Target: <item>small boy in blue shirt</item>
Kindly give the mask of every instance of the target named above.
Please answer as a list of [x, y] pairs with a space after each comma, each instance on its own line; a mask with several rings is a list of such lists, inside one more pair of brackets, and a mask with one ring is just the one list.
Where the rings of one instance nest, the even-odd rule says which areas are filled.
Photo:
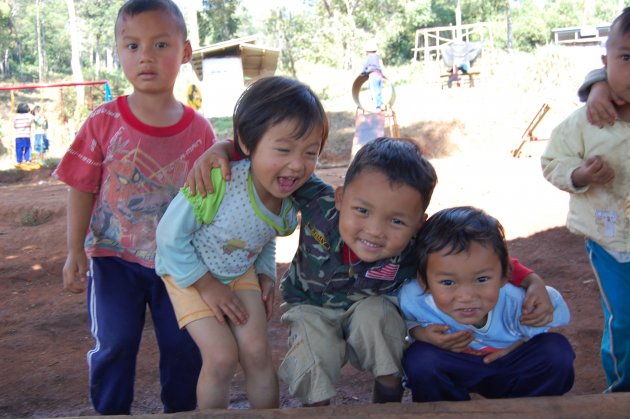
[[[497, 220], [480, 210], [470, 207], [457, 207], [440, 211], [428, 219], [419, 232], [416, 247], [418, 265], [418, 279], [407, 282], [400, 291], [398, 300], [412, 338], [422, 339], [422, 329], [433, 324], [448, 325], [448, 333], [471, 332], [472, 341], [462, 350], [457, 352], [417, 340], [404, 352], [403, 363], [407, 386], [412, 390], [412, 398], [414, 402], [470, 400], [470, 392], [476, 392], [487, 398], [498, 398], [561, 395], [570, 390], [574, 380], [573, 362], [575, 355], [567, 339], [558, 333], [548, 333], [549, 328], [567, 325], [570, 317], [567, 305], [555, 289], [546, 287], [554, 308], [553, 320], [542, 327], [525, 326], [521, 321], [525, 291], [508, 283], [511, 267], [502, 226]], [[509, 347], [513, 349], [510, 353], [492, 362], [487, 362], [486, 355]]]

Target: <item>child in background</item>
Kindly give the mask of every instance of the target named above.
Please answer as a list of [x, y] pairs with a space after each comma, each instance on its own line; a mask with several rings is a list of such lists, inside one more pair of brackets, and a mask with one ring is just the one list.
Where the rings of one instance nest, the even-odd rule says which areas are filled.
[[[400, 306], [408, 325], [410, 337], [414, 337], [425, 327], [435, 324], [448, 326], [448, 333], [472, 332], [472, 340], [465, 348], [456, 352], [420, 341], [413, 342], [405, 352], [403, 360], [407, 386], [411, 389], [413, 402], [470, 400], [470, 392], [476, 392], [487, 398], [495, 398], [560, 395], [570, 390], [574, 380], [573, 362], [575, 355], [567, 339], [560, 334], [546, 333], [550, 327], [565, 326], [569, 321], [569, 310], [561, 295], [553, 288], [547, 287], [554, 309], [553, 320], [542, 327], [533, 327], [522, 324], [520, 318], [525, 295], [523, 290], [507, 283], [511, 269], [503, 228], [497, 220], [480, 210], [470, 207], [457, 207], [443, 210], [430, 217], [420, 230], [416, 246], [418, 257], [418, 278], [407, 282], [399, 292]], [[514, 348], [509, 354], [491, 363], [484, 362], [483, 355], [509, 347]]]
[[620, 120], [613, 125], [607, 124], [601, 128], [588, 124], [586, 106], [578, 109], [553, 130], [549, 144], [541, 157], [543, 173], [546, 179], [560, 189], [570, 193], [569, 213], [567, 217], [567, 227], [574, 233], [585, 236], [586, 250], [598, 282], [604, 314], [604, 328], [601, 345], [601, 357], [608, 384], [605, 392], [630, 391], [630, 306], [627, 301], [630, 294], [630, 178], [628, 162], [630, 154], [630, 95], [627, 90], [630, 77], [630, 8], [625, 8], [611, 25], [606, 46], [606, 54], [602, 59], [606, 70], [608, 85], [612, 94], [624, 103], [615, 105], [616, 116]]
[[383, 73], [383, 65], [381, 57], [377, 52], [377, 46], [375, 40], [370, 40], [366, 42], [365, 50], [367, 54], [365, 64], [364, 62], [363, 74], [367, 74], [369, 78], [369, 85], [376, 108], [379, 111], [385, 108], [384, 107], [382, 96], [382, 89], [384, 76]]
[[30, 112], [29, 104], [24, 103], [19, 103], [16, 110], [16, 114], [13, 123], [15, 134], [16, 156], [16, 168], [27, 170], [31, 170], [31, 126], [33, 122], [33, 116]]
[[[289, 386], [289, 392], [306, 406], [327, 405], [335, 393], [335, 384], [341, 374], [341, 368], [348, 361], [358, 369], [372, 373], [374, 380], [373, 402], [400, 402], [403, 397], [401, 360], [406, 336], [405, 324], [398, 310], [396, 292], [405, 280], [415, 276], [414, 236], [426, 217], [424, 213], [437, 181], [434, 169], [412, 140], [381, 137], [370, 142], [360, 149], [348, 169], [344, 185], [336, 190], [315, 176], [292, 195], [301, 213], [300, 239], [297, 252], [280, 285], [284, 300], [282, 322], [289, 327], [289, 350], [280, 366], [279, 375]], [[525, 303], [526, 321], [537, 323], [549, 316], [551, 304], [542, 280], [531, 271], [516, 263], [512, 281], [528, 287], [528, 297]], [[197, 184], [202, 194], [208, 189], [200, 167], [211, 167], [210, 155], [226, 143], [217, 143], [197, 161], [187, 180], [194, 191]], [[458, 341], [467, 337], [455, 334], [454, 339]]]
[[32, 112], [33, 116], [33, 123], [35, 127], [34, 146], [34, 150], [37, 154], [37, 160], [43, 163], [45, 154], [49, 148], [49, 142], [47, 137], [46, 132], [48, 128], [48, 122], [42, 108], [38, 105], [33, 108]]
[[[328, 120], [320, 101], [308, 87], [297, 81], [282, 77], [259, 79], [247, 89], [236, 104], [233, 120], [235, 142], [239, 152], [247, 158], [231, 164], [231, 182], [225, 182], [217, 168], [212, 173], [214, 194], [203, 197], [191, 195], [186, 187], [175, 197], [158, 225], [156, 271], [163, 277], [181, 328], [186, 328], [200, 349], [203, 363], [197, 389], [200, 409], [228, 407], [230, 384], [239, 364], [244, 370], [248, 398], [252, 408], [278, 408], [279, 394], [276, 372], [267, 338], [267, 322], [271, 315], [273, 297], [267, 297], [266, 308], [256, 274], [263, 275], [270, 291], [276, 278], [274, 246], [265, 256], [265, 248], [274, 244], [274, 236], [289, 236], [297, 226], [297, 211], [290, 196], [309, 179], [315, 169], [318, 156], [328, 136]], [[263, 271], [254, 270], [254, 262], [266, 257]]]
[[183, 16], [172, 0], [129, 0], [120, 8], [115, 25], [116, 48], [125, 76], [134, 88], [132, 93], [102, 105], [93, 111], [83, 125], [55, 172], [55, 176], [70, 186], [68, 202], [68, 255], [63, 270], [64, 289], [78, 294], [88, 288], [89, 315], [95, 346], [88, 353], [90, 395], [95, 409], [100, 414], [129, 414], [133, 399], [136, 362], [148, 304], [160, 352], [161, 399], [166, 413], [196, 409], [196, 385], [201, 363], [199, 351], [187, 332], [179, 329], [171, 303], [161, 278], [155, 273], [154, 264], [156, 250], [155, 233], [159, 220], [182, 185], [194, 160], [215, 141], [215, 133], [206, 119], [174, 99], [173, 88], [181, 65], [190, 61], [192, 52]]

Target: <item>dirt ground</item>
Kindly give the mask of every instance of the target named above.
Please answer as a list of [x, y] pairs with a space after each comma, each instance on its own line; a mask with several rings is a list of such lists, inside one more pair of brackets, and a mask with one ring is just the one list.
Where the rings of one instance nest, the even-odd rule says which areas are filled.
[[[412, 125], [408, 123], [415, 108], [403, 107], [397, 121], [405, 126], [402, 133], [423, 138], [426, 149], [438, 150], [433, 161], [440, 179], [428, 213], [452, 205], [470, 204], [482, 207], [502, 221], [508, 235], [511, 254], [533, 268], [564, 295], [572, 312], [572, 323], [561, 331], [568, 336], [576, 352], [576, 380], [570, 395], [600, 394], [605, 385], [598, 354], [602, 317], [596, 284], [585, 254], [582, 238], [571, 234], [563, 227], [567, 196], [544, 182], [537, 158], [545, 142], [528, 144], [521, 159], [512, 157], [509, 151], [519, 143], [520, 134], [540, 105], [540, 97], [529, 103], [511, 102], [510, 119], [500, 89], [485, 90], [481, 87], [440, 92], [432, 108], [425, 110], [425, 122]], [[85, 295], [71, 294], [62, 290], [61, 271], [65, 256], [65, 186], [49, 178], [50, 170], [43, 169], [35, 172], [0, 171], [0, 302], [0, 417], [39, 417], [84, 416], [94, 414], [88, 397], [86, 353], [93, 344], [89, 331]], [[146, 326], [137, 368], [134, 414], [160, 413], [156, 347], [150, 321]], [[345, 367], [334, 404], [370, 406], [372, 380], [368, 375]], [[278, 364], [286, 350], [286, 332], [280, 323], [277, 309], [268, 328], [275, 359]], [[431, 114], [446, 106], [457, 115], [456, 103], [470, 103], [474, 94], [483, 94], [485, 106], [468, 107], [467, 118], [439, 120]], [[242, 375], [240, 371], [233, 383], [230, 408], [247, 408]], [[279, 273], [283, 272], [291, 258], [295, 243], [290, 237], [279, 246]], [[319, 175], [334, 184], [340, 184], [345, 170], [344, 166], [318, 170]], [[281, 407], [298, 407], [282, 384]], [[404, 104], [405, 94], [417, 97], [427, 92], [399, 93]], [[561, 106], [558, 115], [566, 115]]]

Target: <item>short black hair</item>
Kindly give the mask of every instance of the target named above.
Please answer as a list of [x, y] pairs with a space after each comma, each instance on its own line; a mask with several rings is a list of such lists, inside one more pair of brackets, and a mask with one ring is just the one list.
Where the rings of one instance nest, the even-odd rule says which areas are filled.
[[257, 145], [269, 128], [285, 121], [293, 121], [297, 126], [292, 138], [299, 139], [316, 129], [321, 135], [322, 141], [319, 152], [323, 149], [328, 136], [329, 128], [328, 118], [318, 97], [307, 85], [294, 79], [280, 76], [260, 78], [253, 83], [242, 93], [235, 106], [233, 116], [233, 125], [235, 145], [240, 153], [244, 154], [238, 142], [243, 142], [252, 154], [255, 150]]
[[616, 17], [609, 28], [609, 32], [608, 39], [606, 44], [608, 45], [609, 41], [618, 35], [626, 35], [630, 30], [630, 7], [626, 7], [622, 10], [621, 14]]
[[30, 110], [30, 108], [28, 104], [26, 103], [19, 103], [17, 106], [17, 113], [28, 113]]
[[441, 252], [445, 250], [447, 255], [456, 254], [468, 250], [472, 242], [476, 242], [494, 251], [500, 260], [502, 277], [507, 278], [511, 271], [511, 266], [503, 227], [499, 221], [482, 210], [468, 206], [460, 206], [446, 209], [439, 211], [430, 217], [423, 225], [419, 231], [416, 243], [417, 267], [417, 273], [424, 286], [428, 288], [427, 271], [428, 258], [430, 254]]
[[407, 185], [419, 192], [423, 201], [425, 211], [429, 205], [433, 191], [437, 183], [437, 175], [432, 165], [422, 154], [421, 150], [414, 140], [406, 138], [379, 137], [365, 144], [357, 153], [350, 164], [344, 180], [344, 188], [347, 188], [358, 175], [365, 170], [374, 170], [383, 173], [392, 185]]
[[174, 19], [177, 26], [184, 37], [184, 41], [188, 39], [187, 27], [182, 13], [178, 6], [171, 0], [128, 0], [120, 7], [115, 24], [115, 36], [117, 36], [118, 25], [122, 17], [127, 16], [132, 17], [148, 11], [163, 11], [169, 13]]

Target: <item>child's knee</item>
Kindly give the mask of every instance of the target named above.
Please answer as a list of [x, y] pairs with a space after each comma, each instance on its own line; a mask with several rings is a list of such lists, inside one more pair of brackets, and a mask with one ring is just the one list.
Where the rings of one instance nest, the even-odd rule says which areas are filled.
[[566, 337], [558, 333], [549, 332], [538, 335], [533, 338], [537, 341], [537, 351], [542, 354], [544, 354], [546, 361], [552, 368], [563, 369], [573, 368], [573, 363], [575, 358], [575, 354], [571, 345]]
[[271, 351], [266, 339], [259, 339], [245, 342], [239, 347], [239, 352], [241, 359], [241, 363], [244, 365], [250, 365], [261, 369], [264, 365], [270, 364], [271, 360]]
[[356, 308], [353, 313], [353, 325], [364, 328], [370, 331], [380, 331], [384, 334], [395, 336], [402, 335], [403, 339], [406, 333], [404, 321], [397, 307], [388, 299], [381, 296], [370, 297], [362, 301]]
[[411, 382], [426, 381], [431, 382], [439, 372], [441, 363], [443, 359], [438, 353], [438, 348], [426, 343], [420, 342], [414, 342], [404, 353], [402, 361], [404, 371], [408, 381]]
[[236, 372], [238, 365], [238, 355], [236, 354], [223, 351], [205, 355], [203, 361], [202, 374], [204, 374], [208, 377], [214, 380], [230, 380]]

